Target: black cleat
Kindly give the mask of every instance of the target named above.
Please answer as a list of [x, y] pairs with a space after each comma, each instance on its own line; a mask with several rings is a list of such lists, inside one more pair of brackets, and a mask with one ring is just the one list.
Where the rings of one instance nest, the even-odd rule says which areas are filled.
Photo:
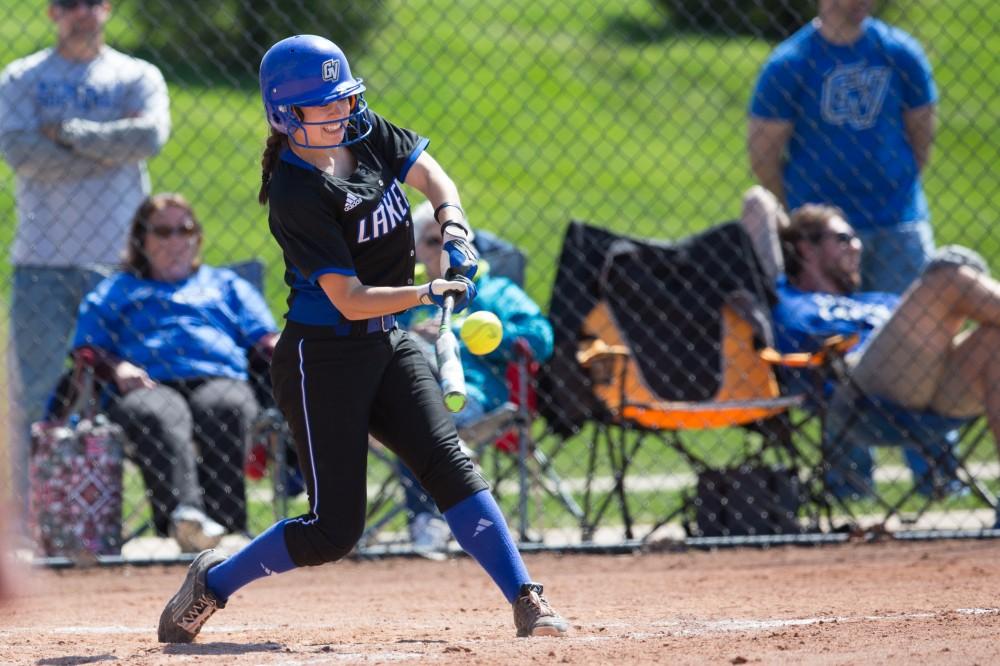
[[535, 583], [527, 583], [522, 586], [518, 597], [513, 604], [514, 619], [518, 637], [539, 636], [563, 636], [569, 631], [569, 623], [553, 609], [543, 595], [543, 585]]
[[225, 560], [225, 557], [213, 550], [205, 550], [198, 555], [192, 563], [179, 590], [167, 603], [160, 617], [158, 629], [158, 640], [163, 643], [191, 643], [196, 637], [207, 620], [219, 609], [225, 607], [225, 601], [220, 601], [206, 586], [206, 575], [209, 569]]

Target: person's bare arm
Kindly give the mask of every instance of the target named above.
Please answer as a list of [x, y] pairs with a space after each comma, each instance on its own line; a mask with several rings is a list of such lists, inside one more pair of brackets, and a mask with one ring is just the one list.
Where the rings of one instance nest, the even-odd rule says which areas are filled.
[[166, 84], [159, 70], [151, 66], [143, 66], [141, 75], [127, 85], [120, 118], [103, 122], [77, 118], [63, 120], [56, 128], [56, 142], [69, 146], [74, 152], [111, 165], [118, 165], [140, 161], [156, 155], [166, 143], [170, 132], [169, 96]]
[[460, 281], [437, 279], [427, 284], [416, 286], [392, 287], [363, 285], [356, 276], [347, 276], [334, 273], [328, 273], [318, 277], [318, 283], [333, 305], [349, 320], [362, 320], [403, 311], [420, 304], [429, 304], [433, 302], [430, 294], [431, 290], [438, 300], [445, 291], [466, 292], [466, 284]]
[[318, 283], [332, 303], [349, 320], [360, 320], [389, 314], [406, 310], [419, 304], [419, 294], [422, 288], [417, 286], [403, 287], [375, 287], [362, 284], [356, 276], [347, 276], [334, 273], [327, 273], [319, 277]]
[[447, 220], [451, 220], [460, 224], [468, 233], [471, 229], [464, 215], [464, 211], [459, 212], [461, 202], [457, 187], [454, 182], [435, 159], [428, 152], [423, 152], [417, 159], [406, 176], [405, 183], [413, 187], [424, 194], [437, 212], [439, 206], [446, 202], [456, 205], [457, 209], [450, 206], [441, 210], [436, 220], [440, 224]]
[[936, 104], [928, 104], [920, 107], [904, 111], [903, 116], [905, 130], [908, 141], [914, 153], [918, 169], [923, 170], [929, 161], [936, 128]]
[[455, 184], [436, 160], [428, 152], [423, 152], [415, 161], [406, 176], [405, 183], [413, 187], [423, 193], [435, 208], [444, 202], [448, 202], [460, 205], [459, 193]]
[[763, 119], [751, 115], [748, 120], [748, 151], [751, 169], [760, 184], [775, 195], [780, 203], [785, 206], [785, 194], [783, 186], [782, 172], [785, 150], [793, 132], [793, 125], [791, 121]]
[[120, 361], [112, 367], [112, 377], [120, 393], [125, 395], [135, 390], [143, 388], [154, 388], [157, 384], [152, 380], [144, 369], [127, 361]]
[[780, 222], [786, 216], [781, 206], [773, 194], [761, 186], [757, 185], [749, 189], [744, 195], [740, 222], [752, 241], [755, 252], [772, 284], [774, 284], [779, 274], [785, 272], [778, 234]]

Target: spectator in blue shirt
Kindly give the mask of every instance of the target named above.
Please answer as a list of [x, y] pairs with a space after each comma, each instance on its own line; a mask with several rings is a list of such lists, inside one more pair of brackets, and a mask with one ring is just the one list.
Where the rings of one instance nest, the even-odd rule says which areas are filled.
[[247, 526], [243, 466], [247, 431], [259, 408], [248, 380], [248, 352], [255, 348], [268, 357], [277, 339], [275, 322], [258, 290], [230, 270], [201, 264], [202, 228], [188, 202], [177, 194], [160, 194], [147, 198], [137, 210], [131, 225], [123, 270], [101, 282], [84, 300], [80, 308], [73, 349], [89, 348], [97, 353], [115, 392], [108, 409], [109, 417], [123, 427], [151, 498], [153, 519], [158, 534], [173, 534], [184, 551], [197, 551], [214, 546], [225, 532], [244, 532]]
[[[778, 275], [778, 303], [773, 312], [777, 347], [783, 352], [816, 351], [829, 336], [859, 334], [859, 342], [845, 358], [855, 384], [867, 396], [883, 399], [922, 418], [934, 419], [946, 430], [954, 429], [955, 423], [985, 414], [996, 439], [1000, 444], [1000, 402], [996, 398], [1000, 384], [1000, 357], [994, 352], [1000, 344], [1000, 283], [990, 277], [985, 261], [973, 251], [955, 246], [941, 247], [903, 295], [861, 291], [860, 260], [863, 244], [841, 210], [830, 206], [806, 205], [793, 212], [789, 221], [778, 232], [779, 215], [743, 215], [743, 220], [764, 263], [772, 256], [760, 243], [770, 234], [780, 234], [784, 266], [770, 267], [770, 273]], [[846, 491], [866, 492], [870, 484], [871, 462], [864, 445], [853, 441], [848, 432], [833, 460], [829, 479]], [[827, 421], [827, 432], [838, 432], [856, 397], [846, 384], [835, 392]]]
[[917, 40], [901, 30], [868, 16], [871, 0], [819, 0], [819, 16], [777, 47], [763, 67], [750, 102], [748, 147], [751, 166], [758, 181], [791, 210], [808, 203], [830, 204], [842, 209], [864, 245], [861, 270], [864, 289], [901, 294], [919, 274], [934, 248], [928, 205], [921, 182], [921, 172], [928, 162], [934, 132], [937, 92], [929, 63]]

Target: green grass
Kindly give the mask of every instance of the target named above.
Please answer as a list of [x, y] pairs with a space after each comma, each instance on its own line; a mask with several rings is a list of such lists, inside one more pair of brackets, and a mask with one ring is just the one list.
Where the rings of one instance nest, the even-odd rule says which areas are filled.
[[[649, 478], [654, 476], [695, 475], [696, 471], [681, 455], [651, 435], [637, 450], [626, 477], [627, 503], [636, 525], [651, 525], [672, 514], [694, 496], [694, 485], [649, 487]], [[588, 503], [580, 483], [587, 475], [588, 460], [592, 447], [596, 447], [593, 478], [606, 479], [613, 474], [603, 440], [595, 440], [593, 429], [585, 429], [580, 436], [561, 444], [554, 438], [544, 436], [544, 424], [536, 423], [534, 435], [578, 505], [587, 509], [587, 522], [597, 522], [597, 527], [621, 526], [622, 518], [617, 500], [613, 499], [598, 521], [597, 510], [606, 501], [607, 491], [595, 489]], [[878, 483], [877, 492], [882, 501], [860, 500], [847, 502], [846, 507], [855, 516], [884, 516], [886, 506], [896, 504], [906, 493], [908, 498], [899, 505], [901, 516], [911, 515], [926, 508], [926, 500], [917, 495], [909, 496], [913, 482], [897, 447], [875, 448], [875, 464], [881, 468], [889, 466], [902, 470], [900, 477]], [[713, 468], [732, 467], [760, 448], [760, 437], [729, 429], [682, 435], [690, 450]], [[482, 473], [500, 492], [500, 503], [512, 526], [516, 526], [518, 513], [517, 476], [513, 457], [489, 452], [482, 459]], [[580, 522], [554, 498], [543, 493], [533, 484], [529, 507], [532, 530], [581, 527]], [[151, 515], [143, 484], [136, 468], [128, 464], [125, 476], [125, 533], [130, 534], [147, 526]], [[259, 497], [270, 494], [270, 477], [248, 483], [248, 528], [255, 535], [274, 522], [274, 507]], [[975, 496], [967, 495], [934, 501], [931, 510], [965, 511], [985, 508]], [[378, 489], [391, 473], [385, 462], [370, 456], [368, 475], [370, 488]], [[802, 458], [801, 473], [818, 465], [816, 450], [804, 443], [816, 434], [807, 429], [805, 438], [798, 439]], [[288, 516], [305, 514], [309, 508], [304, 494], [289, 501]], [[405, 514], [399, 513], [381, 528], [390, 533], [405, 533]], [[992, 461], [996, 456], [987, 442], [974, 451], [972, 461]], [[769, 465], [788, 463], [786, 458], [769, 449], [762, 460]], [[370, 514], [369, 525], [380, 519], [396, 505], [391, 503]], [[834, 514], [840, 521], [849, 518], [844, 506], [834, 505]], [[1000, 480], [984, 480], [994, 494], [1000, 489]], [[390, 487], [395, 502], [401, 499], [401, 492], [394, 482]], [[693, 518], [689, 508], [682, 518]], [[807, 509], [803, 508], [801, 518], [807, 518]], [[634, 442], [635, 433], [630, 433], [629, 442]]]
[[[373, 109], [432, 138], [431, 150], [459, 184], [473, 224], [501, 232], [522, 246], [530, 256], [528, 291], [547, 304], [564, 228], [570, 219], [580, 219], [638, 235], [677, 237], [737, 215], [740, 192], [752, 183], [744, 152], [744, 117], [750, 86], [772, 45], [764, 41], [672, 32], [648, 0], [613, 3], [515, 0], [403, 1], [388, 2], [387, 21], [365, 54], [351, 54], [354, 73], [365, 76]], [[1000, 145], [1000, 68], [992, 55], [1000, 50], [1000, 39], [991, 28], [1000, 22], [1000, 6], [990, 0], [897, 3], [888, 18], [915, 34], [928, 50], [941, 91], [941, 127], [927, 183], [939, 241], [970, 243], [997, 264], [1000, 248], [989, 232], [1000, 197], [1000, 178], [990, 146]], [[180, 63], [158, 63], [167, 74], [186, 72], [183, 80], [171, 79], [174, 133], [164, 152], [150, 162], [155, 189], [184, 191], [195, 203], [208, 226], [208, 260], [220, 262], [258, 255], [270, 265], [269, 298], [277, 313], [283, 309], [279, 256], [267, 231], [265, 213], [255, 203], [259, 152], [265, 129], [253, 77], [259, 52], [247, 55], [241, 88], [207, 86]], [[0, 65], [47, 43], [51, 34], [39, 7], [18, 5], [5, 11], [9, 19], [0, 23]], [[125, 0], [109, 26], [111, 41], [129, 48], [140, 47], [128, 26], [134, 3]], [[12, 191], [7, 167], [0, 167], [0, 215], [12, 220]], [[13, 224], [2, 226], [0, 245], [8, 241]]]
[[[544, 307], [548, 302], [565, 227], [573, 218], [632, 234], [670, 238], [686, 235], [738, 214], [740, 193], [752, 183], [744, 150], [745, 110], [756, 72], [774, 45], [760, 40], [699, 35], [671, 30], [649, 0], [623, 0], [617, 3], [559, 0], [390, 0], [385, 24], [364, 53], [350, 54], [354, 74], [365, 77], [373, 109], [432, 138], [431, 151], [459, 184], [472, 224], [499, 232], [522, 247], [530, 257], [526, 288]], [[939, 242], [963, 242], [981, 251], [994, 266], [1000, 266], [1000, 245], [991, 231], [1000, 202], [1000, 171], [996, 167], [996, 146], [1000, 145], [1000, 39], [993, 27], [1000, 24], [1000, 4], [992, 0], [922, 0], [894, 5], [887, 18], [915, 35], [926, 46], [941, 93], [940, 129], [926, 183]], [[199, 76], [185, 63], [156, 62], [169, 78], [174, 132], [164, 151], [149, 162], [154, 189], [185, 192], [207, 226], [206, 260], [216, 264], [257, 256], [268, 264], [267, 296], [277, 316], [285, 310], [280, 255], [268, 232], [265, 212], [256, 204], [259, 153], [266, 130], [254, 78], [260, 53], [246, 53], [245, 70], [224, 72], [242, 84], [218, 86], [211, 81], [227, 78], [209, 70]], [[0, 65], [49, 44], [53, 36], [39, 4], [9, 4], [0, 11]], [[142, 49], [141, 37], [130, 29], [130, 15], [140, 7], [134, 0], [122, 0], [109, 27], [110, 41], [126, 50]], [[13, 234], [13, 177], [0, 163], [1, 246], [6, 249]], [[724, 459], [740, 446], [737, 434], [711, 432], [692, 435], [705, 450]], [[674, 453], [642, 451], [636, 466], [657, 474], [681, 464]], [[587, 443], [578, 439], [556, 462], [561, 473], [570, 475], [584, 464]], [[0, 286], [9, 287], [9, 265], [0, 262]]]

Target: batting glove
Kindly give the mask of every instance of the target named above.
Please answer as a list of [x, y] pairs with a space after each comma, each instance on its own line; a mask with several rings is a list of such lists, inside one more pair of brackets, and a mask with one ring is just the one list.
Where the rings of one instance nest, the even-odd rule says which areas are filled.
[[468, 232], [466, 228], [457, 222], [449, 220], [442, 224], [442, 251], [440, 259], [441, 275], [447, 275], [451, 273], [461, 275], [470, 279], [474, 277], [478, 268], [478, 256], [468, 240]]
[[462, 275], [455, 275], [446, 279], [438, 278], [423, 286], [419, 297], [420, 303], [427, 305], [433, 304], [443, 308], [445, 295], [449, 292], [456, 292], [453, 312], [458, 313], [465, 309], [475, 297], [477, 293], [476, 285], [469, 279]]

